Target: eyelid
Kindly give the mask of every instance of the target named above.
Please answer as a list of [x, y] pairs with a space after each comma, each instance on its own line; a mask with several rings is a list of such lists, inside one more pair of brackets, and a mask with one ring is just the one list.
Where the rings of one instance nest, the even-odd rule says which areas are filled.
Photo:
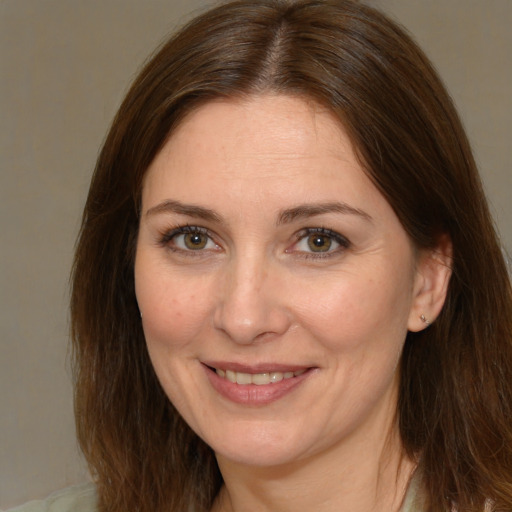
[[216, 248], [220, 246], [215, 240], [215, 234], [206, 228], [199, 226], [187, 224], [169, 228], [161, 232], [158, 239], [159, 246], [167, 247], [177, 252], [194, 253], [194, 255], [198, 255], [206, 249], [198, 249], [197, 251], [184, 249], [175, 246], [173, 247], [169, 245], [172, 240], [179, 235], [188, 234], [195, 234], [195, 233], [207, 236], [211, 242], [215, 244]]
[[302, 229], [295, 234], [298, 241], [308, 235], [315, 234], [320, 234], [328, 236], [332, 238], [336, 241], [342, 246], [347, 247], [350, 245], [350, 241], [346, 237], [335, 231], [328, 228], [320, 227], [308, 227]]
[[[327, 258], [338, 254], [351, 246], [351, 242], [344, 236], [337, 232], [327, 228], [319, 227], [309, 227], [300, 230], [295, 235], [297, 242], [292, 246], [291, 250], [287, 250], [286, 252], [295, 252], [301, 255], [302, 257], [316, 259]], [[334, 249], [323, 252], [305, 251], [300, 250], [294, 251], [297, 243], [314, 234], [320, 234], [329, 237], [340, 246]]]

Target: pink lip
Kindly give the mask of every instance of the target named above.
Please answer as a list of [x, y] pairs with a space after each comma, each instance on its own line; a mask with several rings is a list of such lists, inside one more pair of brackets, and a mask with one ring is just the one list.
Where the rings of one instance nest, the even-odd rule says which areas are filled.
[[[280, 399], [291, 392], [311, 375], [313, 368], [308, 368], [301, 366], [265, 365], [248, 366], [232, 363], [221, 363], [209, 364], [203, 363], [203, 367], [212, 386], [221, 396], [235, 403], [250, 406], [261, 406], [269, 404]], [[306, 370], [303, 374], [288, 379], [284, 379], [278, 382], [262, 385], [256, 385], [252, 384], [242, 385], [231, 382], [225, 378], [219, 376], [213, 368], [230, 369], [230, 370], [254, 374], [264, 372], [284, 372]]]

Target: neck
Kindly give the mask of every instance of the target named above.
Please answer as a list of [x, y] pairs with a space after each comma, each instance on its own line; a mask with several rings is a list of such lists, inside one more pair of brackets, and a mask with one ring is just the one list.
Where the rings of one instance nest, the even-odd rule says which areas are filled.
[[336, 512], [347, 510], [354, 512], [394, 512], [400, 510], [415, 464], [404, 454], [397, 430], [395, 426], [385, 438], [373, 443], [366, 438], [346, 443], [314, 456], [288, 464], [265, 468], [241, 465], [218, 456], [218, 461], [225, 483], [214, 504], [211, 512], [240, 512], [248, 510], [252, 512], [288, 512], [300, 510], [314, 510], [318, 512]]

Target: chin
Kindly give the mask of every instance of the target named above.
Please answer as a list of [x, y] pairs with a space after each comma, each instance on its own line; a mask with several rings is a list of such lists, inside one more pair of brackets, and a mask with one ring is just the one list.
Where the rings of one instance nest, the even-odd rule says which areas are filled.
[[250, 467], [267, 468], [281, 466], [293, 463], [301, 459], [294, 450], [283, 449], [283, 447], [277, 447], [265, 445], [259, 445], [261, 446], [241, 447], [237, 450], [236, 447], [221, 447], [220, 451], [214, 450], [216, 456], [219, 461], [225, 460], [235, 464]]
[[260, 467], [266, 467], [279, 466], [292, 463], [305, 457], [312, 452], [314, 447], [310, 445], [301, 432], [291, 433], [289, 429], [279, 428], [274, 425], [269, 429], [268, 425], [264, 426], [250, 425], [241, 426], [238, 432], [234, 433], [228, 428], [224, 430], [225, 436], [212, 436], [211, 432], [203, 438], [214, 451], [218, 459], [245, 466]]

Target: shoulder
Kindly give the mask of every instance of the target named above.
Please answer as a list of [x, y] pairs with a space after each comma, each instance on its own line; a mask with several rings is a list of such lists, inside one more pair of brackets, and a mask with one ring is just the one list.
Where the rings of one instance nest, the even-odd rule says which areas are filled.
[[421, 481], [421, 477], [417, 469], [410, 482], [401, 508], [399, 512], [420, 512], [424, 510], [424, 509], [421, 503], [422, 499], [420, 488]]
[[70, 487], [54, 493], [43, 500], [39, 500], [31, 501], [23, 505], [10, 509], [5, 512], [97, 512], [97, 501], [95, 487], [93, 483], [87, 483]]

